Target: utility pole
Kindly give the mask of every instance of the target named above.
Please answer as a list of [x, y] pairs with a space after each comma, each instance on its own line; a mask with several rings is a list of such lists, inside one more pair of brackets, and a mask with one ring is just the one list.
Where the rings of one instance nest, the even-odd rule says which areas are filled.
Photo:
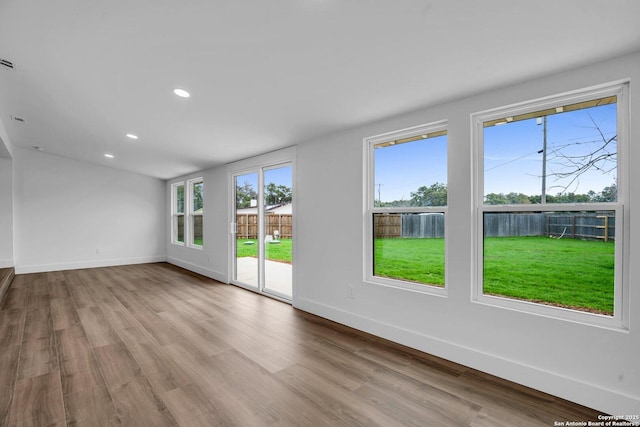
[[543, 140], [542, 173], [542, 184], [541, 201], [542, 205], [546, 203], [546, 171], [547, 149], [547, 117], [545, 114], [544, 118], [543, 131]]
[[381, 186], [384, 184], [377, 184], [378, 186], [378, 204], [381, 205]]
[[[542, 154], [542, 177], [541, 200], [542, 204], [546, 203], [546, 170], [547, 148], [547, 118], [546, 114], [543, 118], [543, 148], [538, 152]], [[540, 122], [540, 118], [538, 118], [537, 123], [539, 126]]]

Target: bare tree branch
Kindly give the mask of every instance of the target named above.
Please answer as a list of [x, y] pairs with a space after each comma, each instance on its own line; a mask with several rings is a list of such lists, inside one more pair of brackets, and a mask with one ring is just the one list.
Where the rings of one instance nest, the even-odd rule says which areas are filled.
[[[604, 175], [616, 170], [617, 166], [617, 134], [608, 139], [590, 114], [589, 118], [593, 124], [593, 127], [597, 132], [600, 138], [592, 141], [574, 142], [557, 147], [551, 149], [547, 156], [548, 164], [554, 166], [552, 171], [546, 175], [553, 178], [558, 184], [551, 187], [559, 189], [563, 192], [567, 192], [572, 188], [577, 188], [580, 182], [581, 176], [590, 171], [599, 171]], [[574, 149], [580, 145], [591, 145], [594, 147], [588, 147], [582, 152], [576, 153]]]

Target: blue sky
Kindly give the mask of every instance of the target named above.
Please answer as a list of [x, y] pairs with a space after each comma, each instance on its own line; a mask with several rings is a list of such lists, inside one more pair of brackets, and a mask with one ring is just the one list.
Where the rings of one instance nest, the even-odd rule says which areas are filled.
[[438, 137], [380, 148], [374, 151], [375, 161], [375, 197], [378, 201], [378, 189], [380, 189], [380, 199], [384, 202], [411, 198], [411, 192], [415, 192], [418, 188], [424, 185], [429, 186], [437, 182], [447, 184], [447, 158], [446, 154], [447, 146], [447, 136]]
[[[580, 157], [596, 151], [604, 142], [597, 128], [598, 126], [607, 139], [616, 135], [616, 104], [602, 106], [547, 116], [547, 178], [546, 182], [547, 194], [555, 194], [566, 191], [584, 195], [591, 190], [598, 192], [616, 181], [615, 163], [609, 163], [605, 168], [614, 170], [608, 173], [595, 169], [583, 174], [576, 180], [571, 182], [575, 175], [569, 178], [560, 178], [557, 174], [576, 169], [568, 163], [584, 164], [585, 160]], [[484, 145], [485, 194], [517, 192], [529, 195], [540, 195], [542, 190], [542, 153], [544, 134], [544, 123], [538, 124], [536, 118], [504, 125], [485, 128]], [[615, 153], [615, 143], [611, 148]]]
[[[566, 163], [567, 159], [590, 153], [602, 143], [602, 138], [591, 120], [590, 115], [608, 139], [616, 134], [616, 104], [611, 104], [598, 107], [551, 115], [547, 119], [547, 194], [555, 195], [568, 186], [567, 191], [585, 195], [590, 190], [598, 192], [615, 182], [616, 170], [605, 174], [600, 171], [587, 172], [570, 185], [568, 180], [557, 180], [554, 174], [568, 170], [560, 163]], [[542, 179], [542, 166], [543, 124], [538, 125], [536, 118], [485, 128], [484, 145], [485, 194], [514, 192], [529, 195], [541, 195]], [[375, 198], [378, 199], [378, 189], [383, 202], [410, 198], [410, 194], [423, 185], [429, 186], [437, 182], [447, 184], [447, 143], [446, 136], [433, 138], [375, 149]], [[614, 163], [609, 163], [608, 168], [615, 167]]]

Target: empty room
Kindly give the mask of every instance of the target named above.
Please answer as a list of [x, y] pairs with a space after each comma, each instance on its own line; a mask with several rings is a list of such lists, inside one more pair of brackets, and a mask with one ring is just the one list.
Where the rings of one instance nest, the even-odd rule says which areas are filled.
[[511, 426], [640, 425], [640, 173], [634, 169], [640, 162], [640, 2], [627, 0], [509, 1], [346, 0], [63, 2], [0, 0], [0, 426]]

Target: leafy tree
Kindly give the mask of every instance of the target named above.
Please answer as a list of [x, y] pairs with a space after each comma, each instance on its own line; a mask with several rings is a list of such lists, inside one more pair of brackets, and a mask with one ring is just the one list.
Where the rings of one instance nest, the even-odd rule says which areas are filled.
[[593, 201], [602, 202], [613, 202], [617, 201], [617, 185], [618, 184], [614, 183], [609, 186], [604, 188], [601, 192], [593, 196]]
[[203, 208], [203, 183], [201, 182], [196, 184], [193, 187], [193, 211], [198, 211], [198, 210]]
[[447, 206], [447, 185], [440, 183], [435, 183], [430, 186], [421, 186], [414, 192], [410, 193], [412, 206]]
[[176, 211], [180, 213], [184, 213], [184, 185], [179, 185], [181, 186], [177, 186], [177, 192], [176, 196], [177, 200], [177, 204]]
[[[555, 195], [546, 195], [546, 203], [577, 203], [600, 202], [607, 202], [616, 201], [617, 195], [617, 188], [615, 183], [610, 186], [606, 187], [600, 193], [596, 193], [590, 190], [587, 194], [563, 193], [558, 193]], [[541, 195], [526, 196], [525, 194], [512, 192], [505, 195], [504, 193], [490, 193], [485, 196], [485, 203], [490, 205], [509, 204], [541, 204]]]
[[547, 195], [547, 203], [586, 203], [591, 201], [591, 197], [587, 194], [577, 194], [571, 192], [567, 193], [558, 193], [557, 195], [550, 198]]
[[522, 193], [511, 192], [505, 195], [504, 193], [490, 193], [485, 196], [485, 203], [490, 205], [507, 204], [528, 204], [532, 203], [529, 196]]
[[[292, 202], [292, 189], [284, 185], [277, 185], [273, 183], [269, 183], [265, 188], [265, 203], [268, 205], [274, 205], [284, 203]], [[258, 200], [258, 194], [251, 183], [245, 181], [242, 185], [236, 184], [236, 208], [244, 208], [251, 207], [251, 200]]]
[[251, 183], [246, 181], [241, 185], [236, 184], [236, 208], [246, 208], [251, 206], [251, 200], [257, 200], [257, 192], [253, 187]]
[[[376, 201], [376, 207], [401, 207], [424, 206], [446, 206], [447, 202], [447, 185], [440, 183], [436, 183], [428, 187], [424, 186], [419, 187], [416, 191], [411, 193], [411, 200], [402, 199], [389, 202], [380, 202]], [[601, 202], [615, 202], [617, 199], [617, 187], [615, 182], [613, 184], [604, 188], [601, 192], [597, 193], [592, 190], [585, 194], [576, 194], [571, 192], [559, 193], [555, 195], [546, 195], [546, 203], [578, 203]], [[494, 205], [517, 204], [541, 204], [541, 195], [534, 195], [530, 196], [522, 193], [511, 192], [507, 194], [501, 193], [490, 193], [485, 195], [485, 204]]]
[[277, 186], [273, 183], [269, 183], [265, 189], [265, 201], [267, 205], [274, 205], [278, 204], [291, 202], [292, 198], [292, 189], [284, 185], [277, 185]]
[[389, 202], [379, 202], [377, 199], [375, 202], [375, 206], [378, 207], [410, 207], [411, 205], [410, 200], [401, 199]]

